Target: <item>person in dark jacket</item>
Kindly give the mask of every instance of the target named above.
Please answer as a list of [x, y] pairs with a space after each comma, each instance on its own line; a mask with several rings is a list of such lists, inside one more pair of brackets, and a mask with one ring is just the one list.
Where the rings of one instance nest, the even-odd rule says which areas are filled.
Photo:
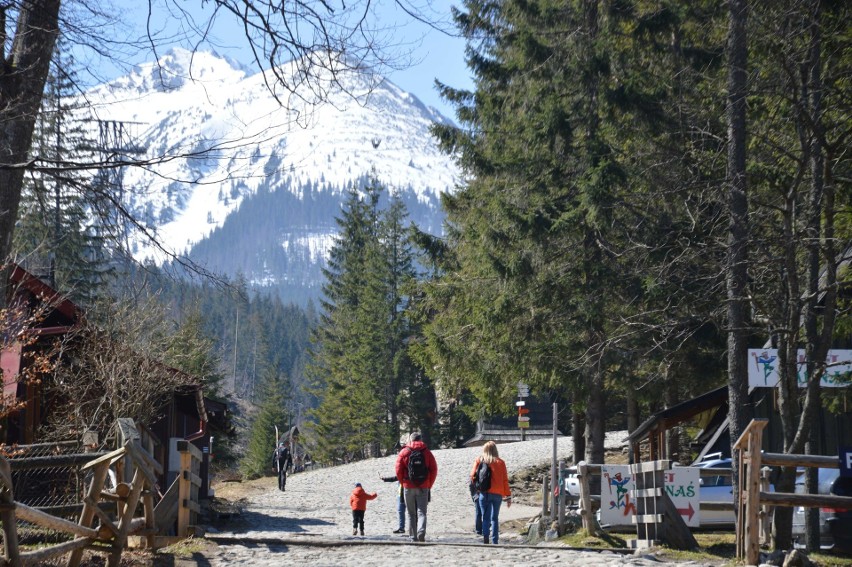
[[[398, 497], [397, 501], [398, 521], [398, 528], [392, 532], [396, 534], [401, 534], [405, 533], [405, 526], [406, 508], [402, 484], [398, 484]], [[380, 477], [383, 482], [399, 482], [395, 474], [394, 476]]]
[[[408, 444], [399, 452], [396, 462], [395, 470], [397, 478], [403, 487], [405, 502], [408, 513], [409, 527], [409, 533], [412, 541], [425, 541], [425, 534], [427, 523], [427, 507], [430, 500], [430, 492], [436, 478], [438, 470], [435, 458], [422, 439], [420, 433], [412, 433]], [[422, 478], [411, 478], [411, 470]]]
[[285, 442], [280, 442], [278, 447], [273, 454], [273, 466], [278, 474], [278, 482], [279, 490], [284, 491], [286, 484], [286, 477], [288, 468], [292, 463], [292, 457], [289, 448]]

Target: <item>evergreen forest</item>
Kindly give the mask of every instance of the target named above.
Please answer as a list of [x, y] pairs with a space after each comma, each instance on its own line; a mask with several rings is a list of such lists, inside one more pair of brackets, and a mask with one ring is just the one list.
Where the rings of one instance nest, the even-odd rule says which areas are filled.
[[[26, 178], [13, 246], [18, 261], [96, 314], [104, 332], [118, 318], [102, 304], [113, 302], [152, 314], [165, 325], [132, 340], [179, 369], [205, 377], [208, 394], [231, 403], [237, 420], [231, 455], [249, 477], [263, 474], [274, 444], [269, 427], [299, 423], [315, 460], [332, 464], [393, 453], [406, 433], [419, 430], [431, 446], [460, 447], [483, 417], [511, 415], [520, 381], [538, 397], [560, 404], [559, 428], [575, 437], [575, 460], [603, 463], [606, 431], [636, 428], [646, 416], [717, 387], [728, 387], [730, 436], [735, 440], [751, 418], [747, 377], [749, 348], [777, 348], [780, 383], [775, 396], [785, 453], [809, 452], [819, 434], [818, 411], [844, 411], [837, 394], [821, 391], [829, 349], [850, 346], [849, 264], [852, 238], [852, 127], [852, 4], [839, 0], [716, 1], [708, 0], [462, 0], [453, 15], [457, 32], [467, 39], [466, 60], [475, 82], [469, 91], [438, 82], [440, 92], [456, 109], [457, 124], [435, 124], [433, 134], [464, 171], [460, 186], [442, 196], [443, 229], [428, 225], [411, 192], [385, 187], [372, 174], [331, 192], [300, 188], [312, 205], [304, 207], [289, 190], [261, 190], [186, 257], [160, 267], [135, 264], [120, 252], [125, 226], [99, 206], [112, 189], [107, 178], [44, 169]], [[31, 150], [61, 163], [90, 145], [71, 124], [60, 125], [67, 75], [51, 73]], [[337, 230], [323, 267], [282, 254], [282, 242], [306, 235], [282, 232], [282, 222], [295, 226], [312, 214]], [[275, 289], [258, 289], [241, 272], [257, 273], [259, 265], [285, 271], [310, 264], [322, 286], [289, 302]], [[193, 278], [199, 265], [236, 266], [232, 276]], [[789, 516], [775, 514], [780, 548], [789, 536]], [[792, 492], [795, 470], [787, 467], [775, 487]], [[671, 436], [672, 451], [690, 450], [684, 440]]]

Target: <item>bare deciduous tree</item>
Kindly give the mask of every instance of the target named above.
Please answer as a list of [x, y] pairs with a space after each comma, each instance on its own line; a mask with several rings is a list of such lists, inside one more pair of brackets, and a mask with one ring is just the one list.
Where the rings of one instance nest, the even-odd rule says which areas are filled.
[[195, 385], [195, 378], [164, 365], [159, 361], [171, 344], [174, 329], [163, 309], [153, 298], [130, 308], [130, 301], [101, 306], [97, 324], [88, 322], [77, 332], [66, 338], [63, 356], [57, 366], [52, 383], [46, 385], [48, 396], [53, 399], [53, 408], [50, 415], [49, 434], [61, 437], [87, 430], [95, 430], [104, 435], [119, 417], [133, 418], [138, 423], [150, 425], [163, 414], [165, 404], [170, 400], [174, 393]]

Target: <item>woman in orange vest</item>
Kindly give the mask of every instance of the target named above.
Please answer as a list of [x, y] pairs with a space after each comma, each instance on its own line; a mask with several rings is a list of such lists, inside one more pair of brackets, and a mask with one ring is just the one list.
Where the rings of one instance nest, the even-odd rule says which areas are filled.
[[[492, 441], [488, 441], [483, 447], [483, 453], [476, 459], [470, 476], [471, 482], [479, 488], [479, 501], [482, 512], [482, 522], [483, 544], [489, 544], [489, 535], [493, 544], [499, 544], [499, 510], [504, 497], [508, 507], [511, 507], [511, 492], [509, 487], [507, 469], [504, 461], [499, 456], [496, 444]], [[483, 478], [488, 478], [485, 483], [488, 486], [482, 486]], [[489, 470], [480, 471], [481, 464]]]

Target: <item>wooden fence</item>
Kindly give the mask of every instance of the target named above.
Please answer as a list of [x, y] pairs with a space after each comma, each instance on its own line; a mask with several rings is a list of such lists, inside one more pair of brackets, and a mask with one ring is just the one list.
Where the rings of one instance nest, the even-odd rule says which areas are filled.
[[[839, 468], [839, 458], [834, 456], [825, 456], [767, 453], [761, 453], [763, 431], [768, 424], [767, 419], [754, 419], [747, 427], [735, 444], [735, 448], [739, 451], [738, 461], [740, 474], [740, 505], [738, 519], [736, 524], [737, 542], [737, 558], [745, 560], [747, 564], [757, 565], [759, 558], [759, 540], [762, 531], [766, 530], [759, 521], [761, 509], [777, 506], [796, 507], [819, 507], [852, 508], [852, 497], [842, 496], [786, 493], [771, 492], [761, 487], [760, 472], [764, 465], [806, 467]], [[764, 515], [767, 519], [771, 514], [766, 512]]]
[[[187, 466], [172, 485], [183, 500], [177, 503], [190, 512], [185, 514], [182, 528], [179, 514], [167, 507], [154, 506], [157, 493], [158, 476], [163, 474], [163, 468], [143, 446], [131, 420], [123, 420], [119, 425], [121, 447], [113, 451], [94, 455], [90, 453], [49, 457], [55, 462], [78, 464], [80, 473], [90, 476], [82, 501], [82, 508], [76, 522], [15, 501], [11, 462], [0, 455], [0, 518], [3, 534], [3, 555], [0, 559], [0, 567], [11, 566], [37, 565], [49, 559], [69, 554], [67, 565], [77, 567], [85, 549], [107, 554], [109, 567], [117, 567], [130, 535], [143, 536], [151, 548], [156, 546], [155, 537], [168, 531], [178, 515], [178, 535], [189, 533], [194, 520], [191, 512], [198, 512], [197, 494], [200, 483], [196, 466], [201, 452], [186, 442]], [[18, 532], [18, 520], [70, 535], [71, 540], [30, 551], [20, 551]], [[112, 468], [119, 482], [108, 487], [106, 481]], [[16, 468], [35, 467], [25, 459], [14, 463]]]

